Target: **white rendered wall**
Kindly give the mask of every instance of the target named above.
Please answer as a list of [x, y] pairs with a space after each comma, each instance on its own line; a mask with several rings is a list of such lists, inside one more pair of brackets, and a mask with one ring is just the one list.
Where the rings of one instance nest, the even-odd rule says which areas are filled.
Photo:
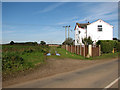
[[[86, 36], [86, 29], [78, 28], [80, 27], [76, 26], [75, 35], [75, 45], [79, 45], [82, 44], [82, 38], [85, 38]], [[78, 44], [77, 41], [77, 40], [79, 40]], [[79, 33], [80, 30], [80, 35]]]
[[[107, 23], [101, 20], [99, 20], [89, 25], [87, 25], [87, 36], [91, 36], [92, 40], [94, 41], [94, 43], [98, 41], [99, 40], [112, 40], [113, 38], [113, 27]], [[102, 25], [102, 31], [98, 31], [98, 25]], [[100, 23], [100, 21], [101, 21], [101, 22]]]

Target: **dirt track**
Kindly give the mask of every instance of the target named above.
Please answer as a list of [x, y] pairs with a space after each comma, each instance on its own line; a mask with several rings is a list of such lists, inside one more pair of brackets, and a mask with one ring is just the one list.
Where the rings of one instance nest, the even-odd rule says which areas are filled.
[[67, 59], [61, 59], [57, 60], [53, 59], [50, 59], [46, 61], [48, 63], [46, 64], [38, 67], [34, 70], [31, 70], [27, 72], [23, 72], [19, 74], [15, 77], [14, 78], [10, 78], [7, 80], [3, 81], [3, 87], [4, 87], [18, 83], [26, 82], [26, 81], [38, 79], [50, 76], [57, 74], [71, 71], [82, 68], [95, 64], [103, 63], [109, 61], [114, 60], [116, 59], [106, 60], [83, 60]]

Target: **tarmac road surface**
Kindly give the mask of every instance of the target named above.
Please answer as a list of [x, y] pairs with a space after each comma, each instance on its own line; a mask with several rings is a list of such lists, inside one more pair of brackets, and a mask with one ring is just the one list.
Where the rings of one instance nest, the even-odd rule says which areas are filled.
[[[101, 63], [96, 65], [90, 66], [85, 67], [87, 68], [81, 69], [80, 69], [73, 71], [59, 74], [45, 78], [40, 79], [24, 83], [10, 86], [6, 87], [9, 88], [104, 88], [116, 79], [118, 78], [118, 61], [120, 60], [113, 60], [115, 61], [111, 61], [103, 63]], [[118, 84], [114, 84], [116, 85], [111, 86], [111, 88], [114, 87], [114, 88], [118, 88]]]

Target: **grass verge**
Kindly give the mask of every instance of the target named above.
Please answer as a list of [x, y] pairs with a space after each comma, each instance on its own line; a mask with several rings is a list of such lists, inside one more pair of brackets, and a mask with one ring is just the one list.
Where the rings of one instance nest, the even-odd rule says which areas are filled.
[[[74, 53], [69, 52], [62, 48], [51, 47], [50, 49], [50, 53], [53, 55], [47, 57], [50, 58], [54, 58], [59, 59], [70, 58], [74, 59], [87, 60], [93, 60], [106, 59], [117, 58], [119, 53], [118, 52], [112, 53], [103, 54], [100, 56], [93, 57], [87, 58], [86, 58], [83, 56], [74, 54]], [[55, 54], [56, 50], [60, 55], [61, 56], [56, 56]]]
[[93, 57], [92, 60], [105, 59], [106, 59], [118, 58], [118, 56], [119, 52], [114, 52], [116, 53], [111, 53], [103, 54], [100, 56]]

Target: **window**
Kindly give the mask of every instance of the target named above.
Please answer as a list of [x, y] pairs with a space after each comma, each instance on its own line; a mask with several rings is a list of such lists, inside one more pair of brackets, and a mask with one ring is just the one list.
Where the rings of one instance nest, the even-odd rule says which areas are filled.
[[102, 31], [102, 25], [98, 25], [98, 31]]

